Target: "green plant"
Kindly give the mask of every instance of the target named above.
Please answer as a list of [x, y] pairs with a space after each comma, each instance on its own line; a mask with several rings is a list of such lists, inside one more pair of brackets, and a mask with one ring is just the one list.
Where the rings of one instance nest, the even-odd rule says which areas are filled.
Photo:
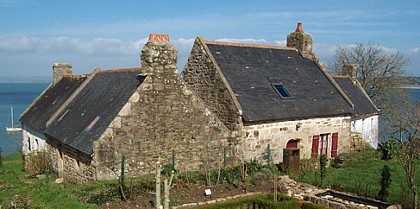
[[388, 140], [379, 144], [379, 149], [382, 153], [382, 159], [385, 160], [389, 160], [393, 158], [395, 156], [400, 152], [400, 148], [396, 141], [394, 140]]
[[172, 171], [176, 172], [175, 168], [173, 164], [167, 164], [163, 165], [163, 166], [161, 170], [161, 175], [165, 176], [169, 176], [168, 177], [172, 174]]
[[265, 173], [261, 172], [258, 172], [254, 174], [252, 178], [254, 180], [264, 180], [268, 179], [268, 177]]
[[263, 167], [261, 163], [255, 160], [251, 160], [251, 161], [245, 164], [247, 173], [247, 175], [252, 176], [260, 171]]
[[382, 171], [381, 176], [381, 180], [380, 182], [381, 188], [378, 194], [378, 198], [381, 200], [385, 201], [388, 198], [389, 194], [388, 190], [391, 183], [391, 173], [389, 168], [388, 165], [384, 165]]
[[320, 187], [323, 188], [324, 186], [324, 182], [326, 175], [327, 172], [326, 167], [327, 163], [327, 159], [326, 155], [321, 155], [319, 160], [320, 162]]
[[175, 199], [170, 199], [169, 205], [171, 206], [175, 206], [179, 204], [179, 200]]
[[302, 182], [305, 177], [307, 173], [315, 169], [317, 165], [317, 160], [315, 158], [311, 158], [309, 159], [304, 159], [300, 161], [300, 172], [297, 180], [300, 182]]
[[340, 156], [337, 156], [333, 159], [332, 164], [331, 166], [335, 168], [341, 168], [343, 167], [344, 161]]

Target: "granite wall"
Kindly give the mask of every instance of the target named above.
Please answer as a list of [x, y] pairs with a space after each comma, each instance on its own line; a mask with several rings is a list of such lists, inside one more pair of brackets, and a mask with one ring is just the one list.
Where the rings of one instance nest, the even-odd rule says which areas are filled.
[[234, 103], [230, 93], [224, 82], [221, 74], [212, 60], [211, 55], [207, 54], [205, 47], [201, 42], [201, 38], [197, 38], [194, 44], [186, 65], [181, 75], [184, 80], [188, 83], [195, 92], [206, 104], [230, 130], [234, 131], [242, 129], [240, 128], [241, 119], [238, 113], [238, 110]]
[[313, 135], [328, 134], [328, 157], [331, 157], [332, 133], [338, 133], [338, 153], [342, 153], [349, 152], [351, 143], [350, 134], [350, 116], [346, 117], [338, 117], [320, 118], [281, 122], [276, 122], [263, 124], [249, 125], [244, 125], [243, 132], [244, 130], [243, 137], [240, 144], [241, 148], [238, 153], [239, 157], [245, 160], [267, 161], [267, 149], [270, 144], [270, 153], [274, 163], [279, 163], [283, 161], [283, 150], [286, 146], [289, 140], [298, 140], [298, 148], [300, 148], [300, 159], [307, 159], [311, 157]]
[[155, 172], [150, 163], [154, 164], [160, 157], [163, 165], [172, 163], [172, 153], [175, 154], [175, 166], [177, 170], [196, 170], [206, 168], [215, 168], [223, 165], [224, 150], [226, 146], [228, 160], [232, 162], [237, 142], [226, 126], [212, 113], [179, 76], [176, 72], [176, 50], [169, 42], [152, 40], [147, 43], [143, 49], [141, 58], [142, 62], [143, 74], [146, 78], [122, 109], [103, 135], [94, 144], [94, 154], [92, 163], [96, 168], [96, 176], [98, 180], [103, 179], [116, 178], [113, 172], [120, 172], [121, 158], [125, 154], [126, 164], [126, 171], [128, 176], [135, 176]]

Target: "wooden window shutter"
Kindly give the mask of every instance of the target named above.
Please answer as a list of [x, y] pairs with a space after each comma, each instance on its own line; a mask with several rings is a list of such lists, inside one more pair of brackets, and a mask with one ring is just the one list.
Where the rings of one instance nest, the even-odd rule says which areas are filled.
[[332, 136], [331, 154], [331, 157], [336, 157], [338, 154], [338, 133], [333, 133]]
[[313, 135], [312, 149], [311, 156], [312, 157], [316, 157], [318, 156], [319, 148], [319, 135]]

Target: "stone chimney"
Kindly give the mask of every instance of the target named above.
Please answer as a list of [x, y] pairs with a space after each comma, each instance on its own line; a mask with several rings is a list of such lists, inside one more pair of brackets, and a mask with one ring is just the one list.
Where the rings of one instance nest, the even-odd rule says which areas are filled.
[[357, 70], [355, 64], [345, 63], [343, 66], [342, 71], [342, 75], [347, 76], [354, 82], [356, 82], [357, 78]]
[[312, 58], [313, 57], [312, 48], [313, 41], [312, 40], [312, 36], [309, 34], [304, 32], [303, 30], [302, 23], [299, 22], [295, 31], [295, 32], [290, 33], [287, 37], [287, 46], [296, 48], [298, 50], [306, 57]]
[[165, 73], [169, 73], [173, 74], [173, 73], [177, 74], [177, 52], [174, 46], [170, 43], [168, 35], [162, 34], [150, 34], [148, 41], [143, 48], [141, 52], [141, 61], [142, 75], [155, 75]]
[[72, 68], [71, 64], [67, 63], [54, 63], [52, 69], [53, 67], [53, 81], [52, 85], [54, 85], [58, 83], [62, 78], [66, 76], [70, 76], [72, 75], [72, 71], [71, 68]]

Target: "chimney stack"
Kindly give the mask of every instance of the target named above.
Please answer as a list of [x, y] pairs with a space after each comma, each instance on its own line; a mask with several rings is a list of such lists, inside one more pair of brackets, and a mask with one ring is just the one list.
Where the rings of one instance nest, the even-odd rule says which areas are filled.
[[298, 50], [306, 57], [312, 58], [313, 57], [312, 48], [313, 41], [312, 40], [312, 36], [304, 31], [302, 25], [303, 24], [299, 22], [295, 31], [295, 32], [290, 33], [287, 37], [287, 46], [296, 48]]
[[54, 63], [53, 66], [53, 81], [52, 85], [54, 85], [58, 83], [62, 78], [66, 76], [70, 76], [72, 75], [72, 71], [71, 68], [72, 68], [71, 64], [67, 63]]
[[141, 61], [142, 75], [155, 75], [165, 73], [177, 73], [177, 52], [174, 46], [170, 43], [168, 35], [164, 34], [150, 34], [148, 41], [143, 48], [141, 52]]
[[356, 82], [357, 78], [357, 70], [355, 64], [347, 63], [346, 62], [343, 66], [342, 71], [342, 75], [347, 76], [354, 82]]

